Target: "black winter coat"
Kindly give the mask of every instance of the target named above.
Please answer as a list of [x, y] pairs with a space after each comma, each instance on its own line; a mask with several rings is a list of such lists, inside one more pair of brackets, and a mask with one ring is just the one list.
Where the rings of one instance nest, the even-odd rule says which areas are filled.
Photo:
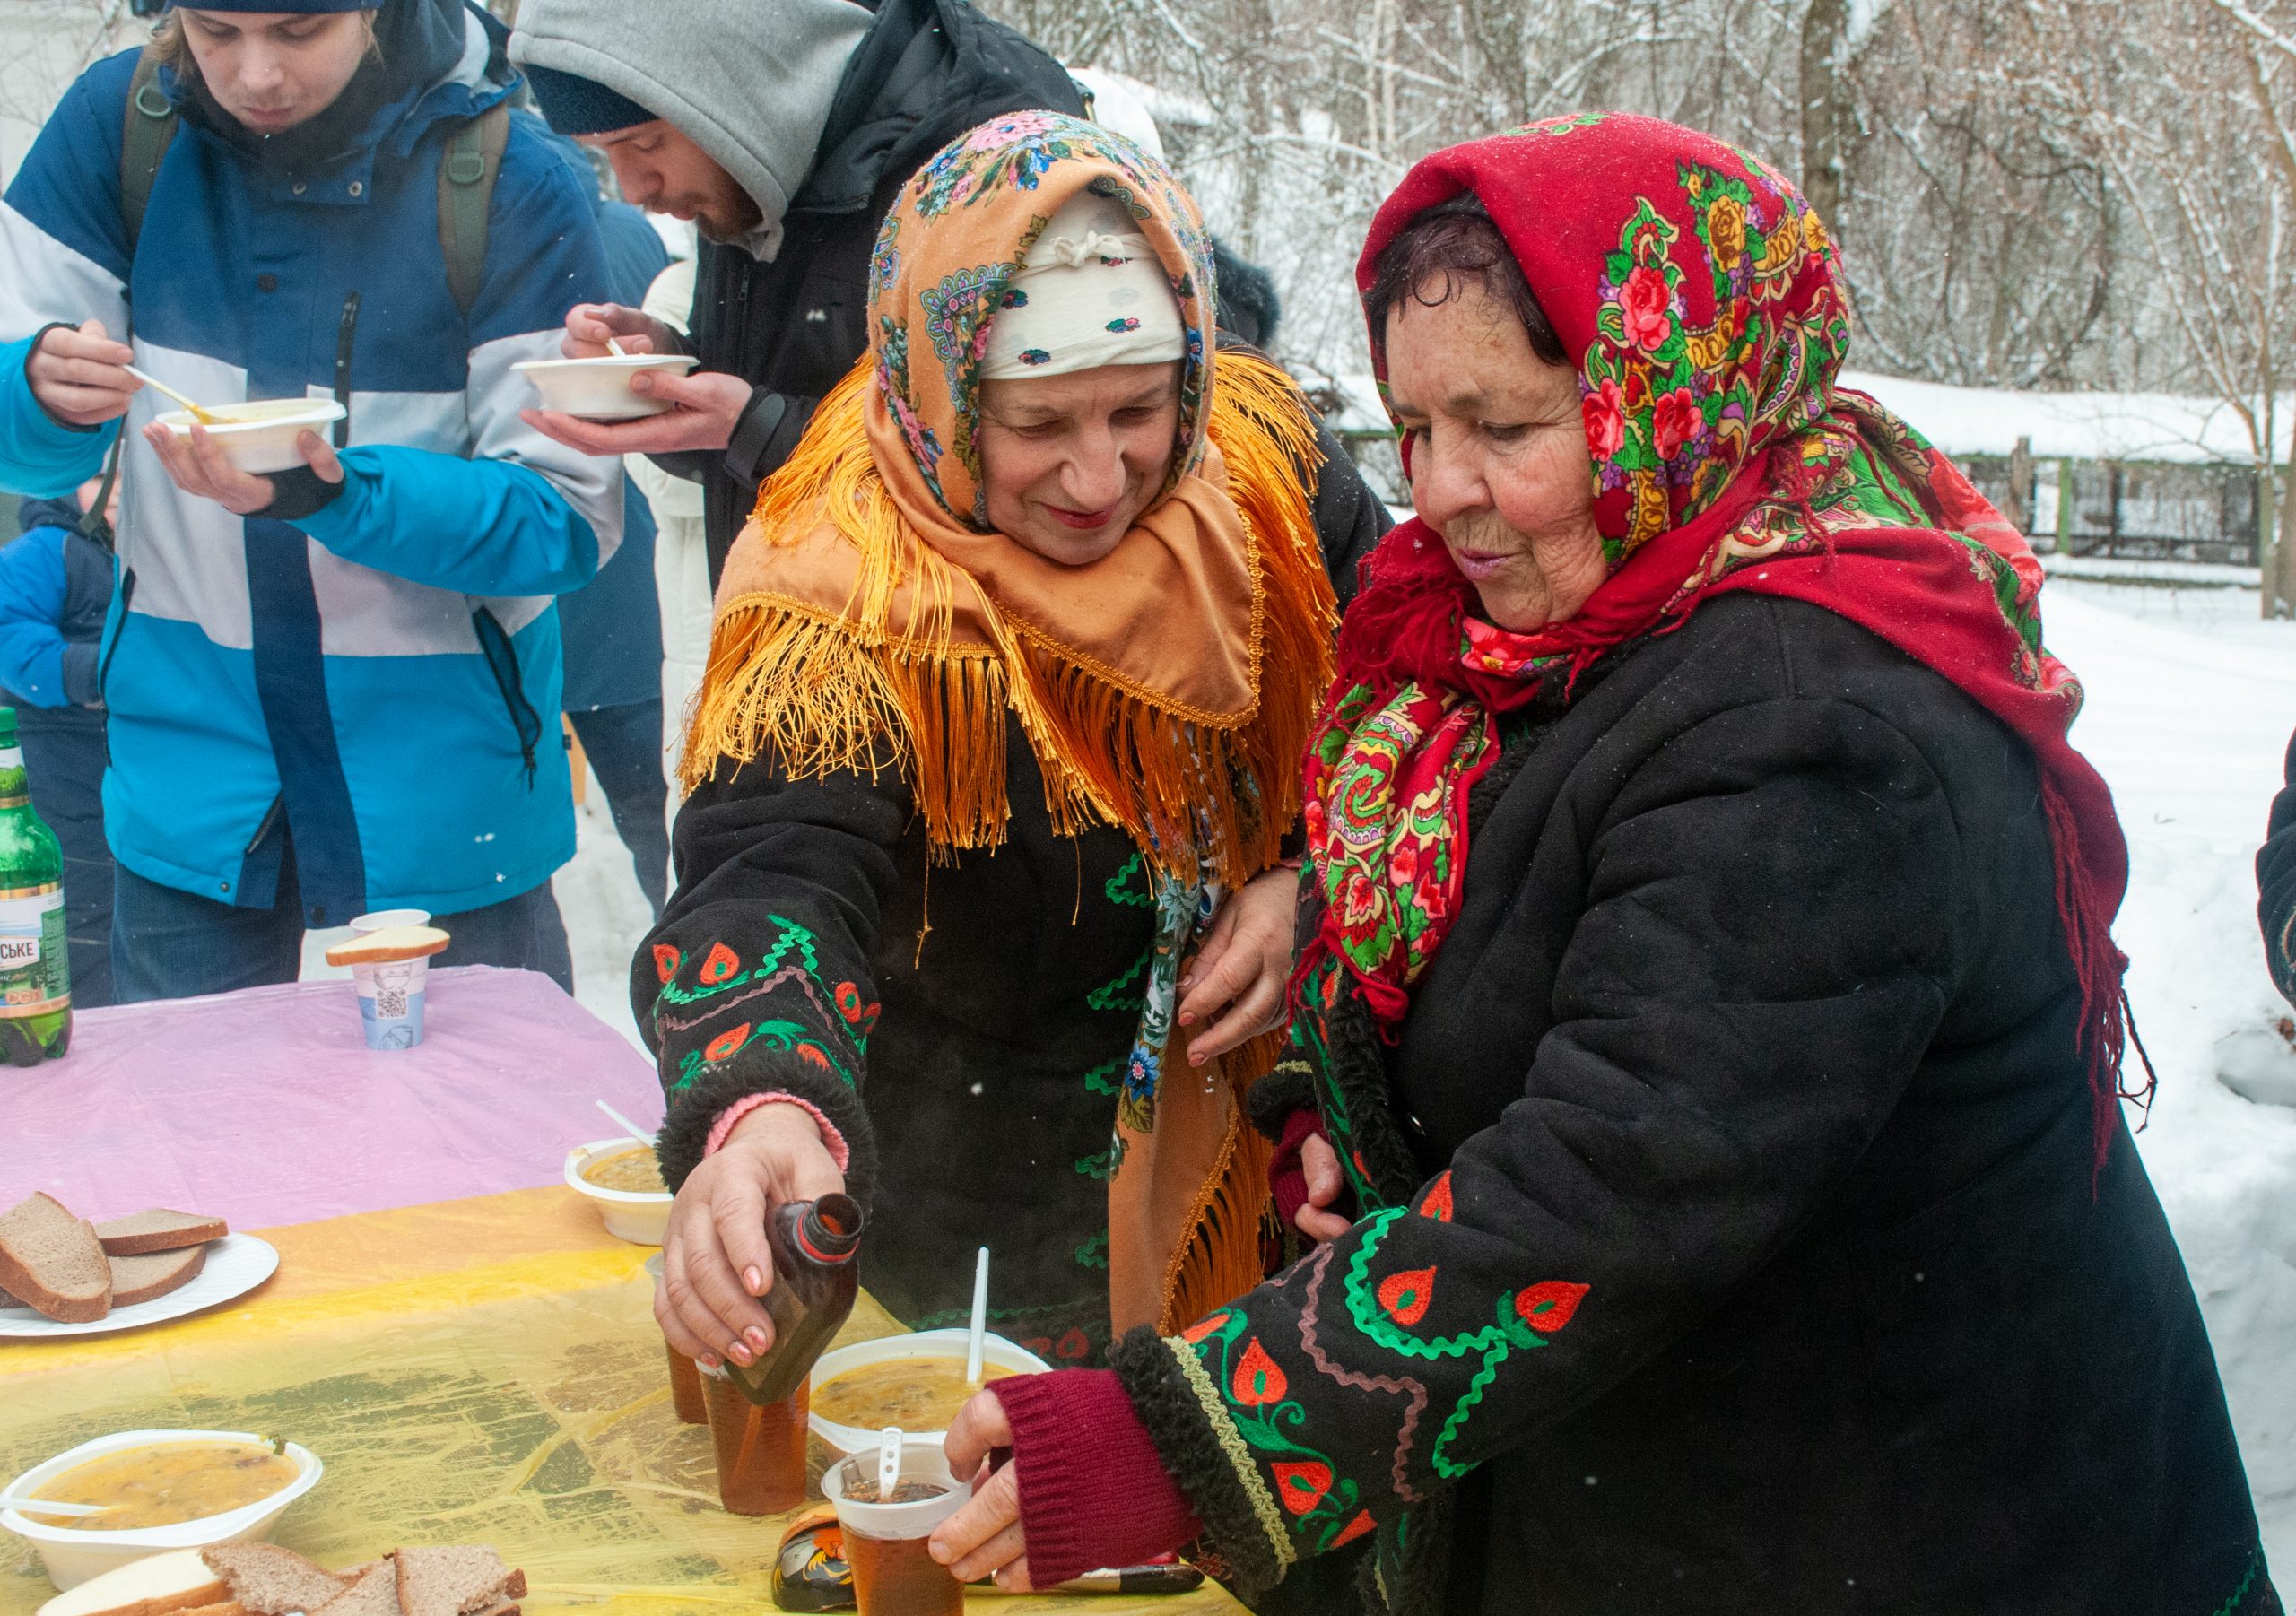
[[759, 262], [742, 248], [700, 243], [690, 347], [704, 369], [740, 376], [756, 389], [726, 450], [656, 456], [667, 471], [701, 482], [710, 578], [714, 586], [734, 540], [754, 506], [758, 487], [792, 453], [821, 397], [850, 370], [867, 347], [866, 278], [875, 237], [905, 181], [950, 139], [1002, 113], [1032, 108], [1082, 115], [1083, 101], [1064, 68], [1036, 45], [961, 0], [881, 0], [876, 22], [848, 63], [812, 169], [792, 199], [778, 251], [770, 262]]
[[[995, 1328], [1046, 1356], [1070, 1364], [1100, 1360], [1109, 1340], [1106, 1190], [1118, 1082], [1138, 1021], [1152, 929], [1152, 887], [1127, 836], [1106, 828], [1073, 838], [1053, 833], [1032, 752], [1017, 725], [1007, 725], [1009, 824], [1004, 846], [927, 870], [927, 840], [905, 785], [892, 775], [793, 781], [762, 761], [697, 789], [676, 817], [673, 844], [678, 888], [633, 966], [632, 1010], [657, 1055], [670, 1108], [659, 1153], [673, 1189], [700, 1160], [712, 1119], [746, 1094], [779, 1090], [817, 1106], [853, 1148], [848, 1186], [870, 1204], [861, 1282], [902, 1322], [921, 1329], [965, 1322], [976, 1247], [996, 1245]], [[1323, 432], [1315, 508], [1328, 575], [1346, 584], [1391, 522], [1332, 437]]]
[[2284, 787], [2275, 796], [2271, 808], [2266, 840], [2256, 856], [2259, 897], [2258, 913], [2269, 969], [2282, 995], [2296, 1004], [2296, 737], [2292, 735], [2284, 762]]
[[2126, 1129], [2092, 1180], [2091, 1101], [2074, 1040], [2078, 993], [2058, 922], [2035, 766], [2023, 743], [1946, 682], [1848, 621], [1808, 604], [1732, 595], [1587, 674], [1570, 706], [1532, 711], [1474, 796], [1462, 913], [1417, 987], [1397, 1045], [1377, 1045], [1351, 992], [1322, 1022], [1363, 1160], [1396, 1204], [1218, 1316], [1192, 1346], [1128, 1334], [1114, 1363], [1220, 1549], [1247, 1578], [1322, 1547], [1378, 1541], [1387, 1606], [1514, 1616], [2255, 1615], [2278, 1612], [2206, 1332], [2172, 1238]]

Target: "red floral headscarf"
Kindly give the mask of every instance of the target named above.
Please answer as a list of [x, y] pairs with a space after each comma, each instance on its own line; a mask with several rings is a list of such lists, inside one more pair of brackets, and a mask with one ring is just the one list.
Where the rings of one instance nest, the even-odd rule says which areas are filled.
[[1940, 454], [1869, 398], [1835, 385], [1848, 338], [1847, 301], [1828, 232], [1794, 187], [1763, 162], [1708, 136], [1648, 117], [1589, 112], [1448, 149], [1418, 163], [1377, 214], [1357, 272], [1367, 291], [1382, 252], [1415, 217], [1471, 192], [1498, 225], [1578, 374], [1609, 578], [1573, 618], [1520, 634], [1492, 626], [1437, 535], [1415, 519], [1398, 526], [1374, 553], [1342, 632], [1339, 672], [1306, 762], [1309, 866], [1324, 908], [1293, 982], [1300, 1008], [1330, 1003], [1344, 972], [1389, 1038], [1457, 911], [1466, 855], [1465, 794], [1498, 754], [1497, 718], [1626, 640], [1674, 628], [1713, 595], [1741, 589], [1810, 602], [1854, 621], [1951, 681], [2026, 740], [2039, 762], [2061, 917], [2082, 986], [2081, 1046], [2092, 1075], [2099, 1163], [2111, 1139], [2125, 1024], [2121, 957], [2108, 934], [2126, 880], [2126, 850], [2104, 781], [2066, 739], [2082, 699], [2078, 682], [2040, 643], [2038, 562], [2023, 540]]

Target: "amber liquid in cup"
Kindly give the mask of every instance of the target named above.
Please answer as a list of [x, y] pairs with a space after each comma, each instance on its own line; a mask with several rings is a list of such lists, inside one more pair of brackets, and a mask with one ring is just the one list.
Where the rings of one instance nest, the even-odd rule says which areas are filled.
[[699, 1368], [693, 1360], [665, 1343], [669, 1378], [676, 1416], [683, 1423], [705, 1424], [709, 1421], [708, 1405]]
[[852, 1571], [858, 1616], [964, 1616], [964, 1590], [945, 1567], [934, 1560], [928, 1551], [929, 1537], [898, 1540], [872, 1539], [848, 1529], [843, 1533], [845, 1558]]
[[721, 1504], [729, 1513], [746, 1516], [775, 1515], [794, 1509], [804, 1501], [806, 1485], [809, 1382], [802, 1382], [794, 1394], [778, 1403], [752, 1404], [729, 1377], [702, 1377], [717, 1460]]

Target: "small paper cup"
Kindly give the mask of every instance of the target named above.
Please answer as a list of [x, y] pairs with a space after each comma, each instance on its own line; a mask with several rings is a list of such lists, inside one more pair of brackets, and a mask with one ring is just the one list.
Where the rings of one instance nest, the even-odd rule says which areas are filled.
[[940, 1496], [908, 1504], [862, 1503], [846, 1497], [848, 1487], [874, 1482], [878, 1461], [875, 1447], [831, 1466], [822, 1475], [822, 1489], [845, 1530], [887, 1542], [926, 1538], [939, 1523], [956, 1514], [971, 1499], [971, 1489], [956, 1479], [950, 1467], [940, 1438], [904, 1433], [899, 1480], [931, 1482], [946, 1489]]
[[347, 925], [355, 934], [369, 934], [378, 931], [401, 926], [429, 925], [432, 919], [431, 912], [419, 908], [402, 908], [372, 912], [352, 917]]
[[423, 1038], [425, 988], [429, 956], [409, 960], [353, 964], [352, 969], [367, 1047], [378, 1050], [402, 1050], [417, 1047]]
[[509, 368], [524, 376], [536, 389], [542, 409], [594, 421], [633, 419], [667, 413], [673, 406], [667, 399], [631, 391], [631, 382], [645, 370], [683, 376], [699, 361], [693, 356], [679, 354], [632, 354], [517, 362]]

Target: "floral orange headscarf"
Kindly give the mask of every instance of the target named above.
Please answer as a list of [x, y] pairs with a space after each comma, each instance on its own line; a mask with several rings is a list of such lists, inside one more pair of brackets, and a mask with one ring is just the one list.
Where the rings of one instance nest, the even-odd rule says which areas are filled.
[[[1162, 166], [1106, 129], [1052, 112], [1017, 112], [980, 126], [947, 146], [909, 183], [881, 230], [870, 272], [870, 354], [823, 403], [790, 463], [768, 483], [721, 580], [712, 655], [686, 756], [688, 782], [770, 752], [799, 774], [891, 764], [908, 773], [937, 853], [997, 844], [1004, 834], [1004, 717], [1014, 714], [1037, 756], [1057, 827], [1113, 824], [1129, 832], [1161, 874], [1238, 882], [1272, 863], [1298, 808], [1297, 760], [1328, 668], [1332, 600], [1302, 484], [1315, 463], [1312, 423], [1288, 379], [1255, 354], [1213, 355], [1209, 244], [1194, 203]], [[1029, 251], [1060, 205], [1086, 189], [1120, 203], [1157, 252], [1187, 335], [1174, 458], [1161, 496], [1105, 558], [1074, 568], [1039, 556], [988, 525], [976, 428], [987, 332]]]

